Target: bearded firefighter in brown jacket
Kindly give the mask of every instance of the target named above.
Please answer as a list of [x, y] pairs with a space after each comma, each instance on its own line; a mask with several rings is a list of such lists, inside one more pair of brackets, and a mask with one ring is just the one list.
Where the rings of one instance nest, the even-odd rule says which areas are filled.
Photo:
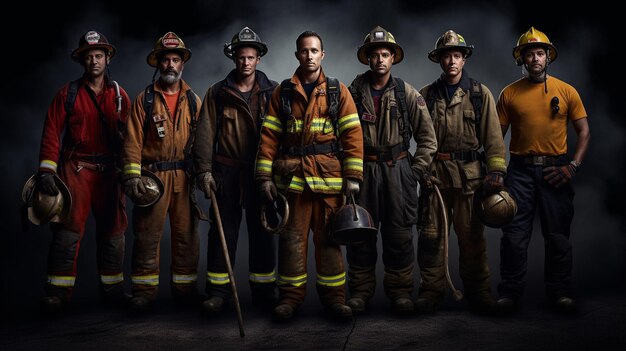
[[[351, 320], [352, 311], [345, 303], [345, 271], [340, 247], [329, 239], [329, 219], [342, 203], [342, 191], [346, 196], [358, 192], [363, 170], [363, 137], [355, 105], [346, 86], [326, 77], [321, 67], [321, 62], [324, 56], [322, 39], [316, 32], [306, 31], [297, 38], [295, 55], [300, 65], [290, 80], [286, 80], [274, 91], [268, 112], [261, 130], [261, 140], [256, 162], [256, 178], [260, 185], [261, 192], [267, 201], [273, 201], [277, 194], [277, 188], [287, 192], [288, 203], [292, 214], [280, 234], [278, 271], [279, 301], [273, 312], [273, 318], [278, 321], [291, 320], [296, 309], [304, 302], [307, 280], [307, 249], [309, 229], [313, 230], [317, 275], [317, 289], [321, 302], [332, 317], [342, 320]], [[329, 98], [333, 95], [338, 98], [334, 100]]]
[[[148, 309], [156, 297], [159, 283], [159, 259], [160, 243], [167, 214], [169, 213], [171, 233], [171, 272], [172, 294], [178, 301], [191, 303], [200, 301], [196, 288], [199, 245], [197, 230], [197, 215], [191, 176], [190, 146], [194, 133], [193, 129], [197, 116], [197, 108], [201, 101], [181, 78], [185, 62], [190, 58], [191, 52], [176, 34], [169, 32], [159, 39], [147, 59], [149, 65], [158, 68], [160, 77], [158, 81], [150, 85], [136, 97], [127, 124], [127, 137], [124, 143], [123, 157], [124, 167], [123, 176], [126, 194], [136, 202], [133, 211], [133, 226], [135, 238], [133, 247], [131, 276], [133, 297], [130, 307], [136, 311], [144, 311]], [[146, 195], [148, 187], [142, 174], [146, 170], [153, 171], [163, 184], [164, 188], [160, 199], [150, 206], [139, 207], [136, 200]]]
[[[259, 195], [253, 176], [253, 167], [259, 140], [259, 131], [272, 93], [277, 83], [268, 79], [264, 73], [255, 69], [261, 57], [267, 53], [267, 47], [251, 29], [245, 27], [235, 35], [230, 43], [225, 46], [224, 53], [234, 61], [236, 68], [231, 71], [225, 79], [213, 85], [207, 92], [203, 102], [199, 118], [197, 134], [193, 149], [199, 188], [210, 198], [212, 189], [215, 193], [216, 201], [220, 209], [231, 265], [234, 266], [243, 207], [245, 208], [249, 245], [249, 278], [253, 304], [262, 307], [275, 305], [275, 250], [273, 236], [261, 229], [259, 206]], [[230, 281], [216, 225], [212, 225], [208, 235], [207, 278], [206, 289], [210, 298], [203, 302], [203, 310], [211, 315], [221, 312], [225, 301], [231, 297]]]

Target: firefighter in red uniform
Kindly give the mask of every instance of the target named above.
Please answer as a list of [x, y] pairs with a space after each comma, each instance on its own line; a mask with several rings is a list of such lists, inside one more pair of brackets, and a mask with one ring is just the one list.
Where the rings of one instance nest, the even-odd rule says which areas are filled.
[[132, 259], [132, 270], [131, 274], [133, 297], [129, 304], [132, 310], [139, 312], [148, 310], [156, 297], [159, 281], [159, 258], [160, 244], [167, 213], [170, 217], [172, 262], [171, 271], [172, 293], [175, 299], [181, 302], [193, 304], [202, 301], [196, 288], [199, 247], [199, 238], [197, 232], [197, 220], [200, 213], [193, 196], [191, 149], [200, 99], [182, 78], [184, 63], [191, 57], [191, 52], [175, 33], [169, 32], [158, 40], [147, 58], [148, 65], [158, 68], [160, 77], [136, 97], [128, 118], [127, 135], [124, 141], [122, 160], [124, 164], [123, 177], [126, 194], [134, 200], [144, 197], [148, 186], [141, 174], [143, 169], [154, 172], [164, 185], [164, 190], [159, 200], [147, 207], [135, 206], [133, 210], [133, 230], [135, 235]]
[[97, 257], [101, 296], [106, 301], [121, 303], [127, 299], [123, 289], [124, 234], [127, 226], [124, 195], [121, 190], [115, 170], [115, 162], [120, 150], [122, 128], [125, 122], [130, 101], [125, 91], [114, 81], [110, 80], [107, 74], [108, 64], [117, 51], [100, 32], [89, 31], [79, 38], [78, 47], [71, 54], [72, 59], [83, 66], [85, 72], [81, 78], [62, 87], [55, 97], [47, 112], [41, 144], [39, 173], [36, 179], [42, 192], [55, 196], [59, 190], [53, 177], [56, 173], [70, 190], [73, 206], [67, 219], [62, 223], [51, 223], [53, 238], [48, 257], [48, 273], [43, 308], [49, 312], [59, 312], [71, 298], [77, 272], [77, 258], [88, 215], [92, 210], [96, 221]]
[[[261, 129], [261, 140], [256, 162], [256, 176], [262, 195], [268, 201], [273, 201], [277, 194], [277, 188], [287, 192], [288, 205], [293, 211], [280, 235], [278, 270], [279, 302], [272, 314], [276, 321], [289, 321], [305, 298], [307, 277], [306, 264], [309, 229], [313, 231], [317, 274], [317, 289], [322, 303], [331, 316], [341, 320], [350, 320], [353, 312], [345, 303], [345, 286], [346, 276], [340, 247], [329, 239], [329, 219], [342, 203], [342, 192], [346, 195], [357, 194], [363, 175], [363, 136], [355, 104], [346, 86], [326, 77], [321, 66], [324, 55], [322, 39], [316, 32], [306, 31], [297, 38], [295, 55], [300, 65], [290, 80], [285, 80], [273, 93], [268, 112]], [[337, 94], [338, 98], [333, 102], [326, 94]], [[338, 158], [341, 152], [344, 159]]]

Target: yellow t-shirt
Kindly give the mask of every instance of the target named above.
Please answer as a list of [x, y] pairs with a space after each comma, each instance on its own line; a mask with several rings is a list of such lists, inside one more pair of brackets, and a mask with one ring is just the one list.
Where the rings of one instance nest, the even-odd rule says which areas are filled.
[[[578, 92], [572, 86], [550, 75], [547, 81], [547, 94], [543, 83], [535, 83], [525, 77], [505, 87], [501, 93], [497, 105], [497, 110], [501, 126], [511, 126], [510, 153], [516, 155], [561, 155], [567, 153], [567, 128], [568, 120], [575, 120], [588, 117]], [[554, 113], [551, 102], [554, 97], [558, 98], [559, 111]]]

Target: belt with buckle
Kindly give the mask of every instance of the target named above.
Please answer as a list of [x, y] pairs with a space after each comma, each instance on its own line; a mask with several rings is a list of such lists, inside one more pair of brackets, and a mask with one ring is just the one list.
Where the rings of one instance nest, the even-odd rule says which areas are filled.
[[559, 156], [547, 155], [529, 155], [525, 156], [517, 155], [511, 155], [511, 160], [518, 160], [522, 161], [525, 165], [542, 166], [554, 166], [558, 164], [558, 160]]

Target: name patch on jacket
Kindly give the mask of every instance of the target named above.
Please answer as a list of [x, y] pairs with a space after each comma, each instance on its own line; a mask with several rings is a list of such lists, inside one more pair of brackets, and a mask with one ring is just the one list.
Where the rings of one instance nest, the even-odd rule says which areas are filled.
[[375, 123], [377, 119], [377, 117], [378, 116], [367, 113], [363, 113], [361, 117], [361, 120], [371, 123]]

